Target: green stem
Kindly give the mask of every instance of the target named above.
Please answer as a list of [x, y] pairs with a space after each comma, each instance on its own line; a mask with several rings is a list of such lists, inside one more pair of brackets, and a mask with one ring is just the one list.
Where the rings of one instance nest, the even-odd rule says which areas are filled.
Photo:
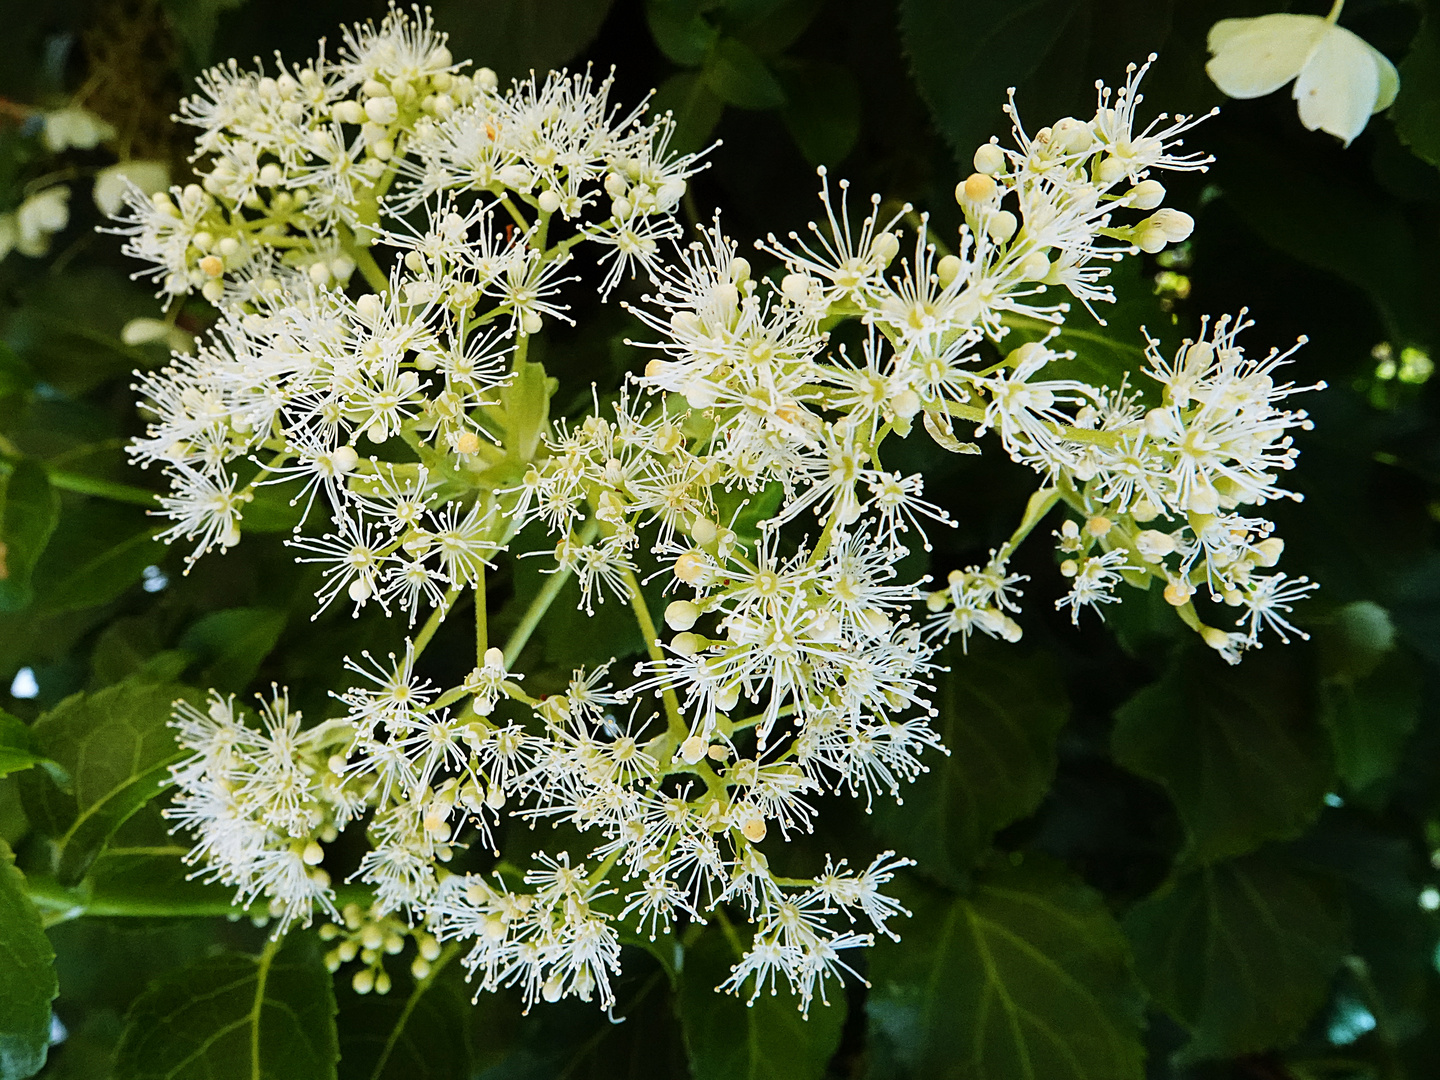
[[[140, 487], [75, 473], [47, 468], [47, 476], [51, 486], [63, 490], [151, 508], [157, 507], [158, 493]], [[14, 469], [16, 461], [0, 458], [0, 473], [8, 474]]]
[[414, 640], [414, 649], [413, 654], [416, 658], [424, 651], [442, 623], [458, 597], [461, 590], [457, 588], [453, 588], [447, 592], [440, 606], [434, 609]]
[[459, 951], [459, 943], [451, 943], [445, 947], [432, 965], [428, 974], [416, 983], [399, 1016], [393, 1025], [371, 1073], [372, 1080], [379, 1080], [394, 1049], [420, 999], [431, 987], [442, 970]]
[[476, 667], [483, 667], [485, 662], [485, 654], [488, 648], [488, 610], [485, 567], [482, 562], [479, 571], [477, 581], [474, 587], [475, 618], [476, 628]]
[[[503, 649], [507, 671], [512, 667], [543, 617], [563, 589], [572, 572], [567, 568], [557, 568], [525, 611], [519, 624], [509, 637]], [[583, 544], [593, 539], [598, 530], [598, 522], [592, 519], [583, 526], [577, 538]]]
[[[47, 926], [82, 917], [159, 918], [164, 917], [231, 917], [237, 915], [264, 915], [268, 913], [268, 903], [259, 899], [247, 907], [238, 906], [229, 895], [217, 895], [218, 889], [199, 885], [188, 886], [196, 895], [186, 897], [138, 895], [129, 890], [110, 892], [104, 883], [86, 882], [74, 887], [63, 887], [53, 876], [44, 874], [26, 874], [26, 888], [30, 899], [43, 914]], [[364, 886], [342, 885], [336, 888], [336, 900], [338, 907], [353, 901], [366, 908], [373, 900], [373, 893]]]
[[270, 967], [283, 941], [283, 937], [277, 936], [268, 941], [258, 961], [256, 986], [249, 1020], [250, 1024], [251, 1072], [252, 1080], [261, 1080], [262, 1074], [260, 1050], [261, 1016], [265, 1001], [265, 991]]
[[[631, 606], [644, 639], [648, 655], [661, 671], [665, 670], [666, 658], [660, 646], [658, 632], [643, 594], [640, 583], [633, 571], [626, 569], [624, 575]], [[664, 685], [662, 696], [671, 732], [683, 739], [688, 731], [677, 697], [672, 687]]]

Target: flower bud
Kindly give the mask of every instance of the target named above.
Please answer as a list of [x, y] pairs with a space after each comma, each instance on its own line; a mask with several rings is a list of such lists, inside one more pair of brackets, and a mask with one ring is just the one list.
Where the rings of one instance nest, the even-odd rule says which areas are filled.
[[993, 143], [986, 143], [977, 149], [973, 158], [973, 166], [978, 173], [990, 175], [1001, 173], [1005, 168], [1007, 161], [1004, 151], [997, 145]]
[[697, 764], [707, 753], [707, 743], [698, 736], [691, 736], [682, 743], [680, 750], [680, 756], [687, 764]]
[[967, 179], [957, 186], [955, 194], [957, 202], [963, 205], [967, 202], [974, 203], [986, 202], [995, 197], [999, 190], [996, 181], [988, 174], [977, 172], [972, 174]]
[[688, 631], [694, 626], [701, 612], [698, 606], [692, 602], [684, 600], [677, 600], [670, 603], [665, 610], [664, 617], [667, 626], [676, 631]]
[[1166, 194], [1166, 189], [1159, 181], [1152, 179], [1147, 179], [1134, 186], [1129, 193], [1130, 204], [1137, 209], [1150, 210], [1160, 207]]
[[1067, 154], [1075, 154], [1088, 151], [1094, 143], [1093, 131], [1088, 123], [1071, 117], [1064, 117], [1052, 127], [1050, 145], [1058, 150]]
[[1006, 243], [1014, 236], [1018, 228], [1018, 220], [1015, 214], [1007, 210], [1000, 210], [991, 216], [985, 224], [985, 230], [992, 240], [998, 243]]

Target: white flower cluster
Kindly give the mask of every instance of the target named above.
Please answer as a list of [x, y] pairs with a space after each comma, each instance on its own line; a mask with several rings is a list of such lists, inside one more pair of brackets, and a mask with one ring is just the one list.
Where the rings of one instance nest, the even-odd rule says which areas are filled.
[[[231, 702], [181, 711], [176, 818], [200, 835], [194, 855], [246, 900], [263, 894], [286, 923], [326, 910], [333, 967], [360, 956], [357, 990], [389, 987], [379, 959], [411, 926], [426, 964], [442, 940], [470, 942], [465, 961], [482, 989], [518, 985], [528, 1001], [573, 995], [609, 1006], [624, 932], [656, 937], [731, 905], [755, 927], [725, 989], [791, 987], [805, 1008], [902, 909], [881, 891], [904, 861], [887, 852], [858, 872], [839, 862], [802, 878], [773, 872], [763, 842], [811, 829], [820, 793], [894, 798], [939, 745], [928, 695], [938, 649], [956, 633], [1018, 639], [1019, 579], [1006, 565], [1017, 544], [1061, 501], [1074, 513], [1056, 531], [1072, 614], [1154, 579], [1208, 643], [1232, 657], [1283, 616], [1309, 583], [1258, 573], [1280, 554], [1268, 524], [1238, 511], [1281, 495], [1274, 473], [1295, 463], [1288, 432], [1307, 421], [1279, 405], [1295, 388], [1272, 378], [1285, 356], [1247, 360], [1234, 341], [1244, 321], [1219, 320], [1172, 361], [1151, 353], [1155, 398], [1064, 377], [1065, 357], [1041, 341], [999, 354], [1012, 314], [1061, 323], [1060, 289], [1088, 304], [1107, 299], [1107, 262], [1185, 238], [1191, 225], [1149, 173], [1205, 165], [1175, 152], [1186, 118], [1136, 128], [1138, 69], [1116, 95], [1102, 88], [1096, 114], [981, 148], [956, 196], [967, 220], [949, 254], [921, 217], [911, 246], [874, 201], [858, 227], [824, 180], [825, 221], [808, 237], [760, 244], [785, 264], [773, 280], [757, 277], [717, 222], [672, 256], [664, 249], [696, 160], [667, 153], [671, 121], [613, 109], [607, 82], [562, 74], [499, 91], [485, 73], [464, 77], [427, 19], [394, 10], [381, 26], [349, 32], [342, 56], [271, 76], [218, 68], [183, 113], [200, 126], [205, 185], [136, 203], [130, 245], [176, 295], [198, 286], [222, 311], [208, 344], [138, 384], [152, 423], [132, 453], [168, 473], [168, 539], [231, 548], [259, 486], [287, 483], [306, 515], [290, 544], [322, 569], [321, 608], [340, 597], [425, 620], [400, 657], [354, 661], [341, 715], [306, 731], [280, 700], [265, 707], [263, 736], [238, 720]], [[896, 564], [949, 517], [925, 497], [923, 477], [885, 466], [884, 445], [913, 434], [916, 418], [941, 447], [965, 452], [953, 424], [970, 422], [1043, 477], [1018, 530], [985, 567], [956, 572], [941, 591], [901, 577]], [[643, 370], [582, 417], [550, 420], [553, 383], [527, 351], [546, 321], [570, 318], [562, 294], [581, 252], [595, 250], [602, 295], [637, 269], [653, 284], [634, 314], [650, 333]], [[532, 696], [516, 668], [531, 633], [572, 577], [587, 612], [602, 601], [631, 607], [649, 656], [632, 671], [577, 670], [564, 693]], [[548, 578], [502, 648], [488, 641], [487, 574], [520, 530], [550, 536]], [[498, 847], [502, 822], [567, 824], [584, 839], [481, 874], [449, 869], [458, 851]], [[416, 670], [432, 637], [468, 592], [475, 606], [475, 668], [438, 685]], [[369, 847], [354, 876], [371, 903], [337, 912], [322, 845], [359, 823]], [[1242, 610], [1240, 634], [1204, 626], [1190, 599], [1199, 587]], [[649, 575], [669, 594], [662, 639], [641, 578]], [[341, 289], [351, 267], [362, 268], [369, 289]]]

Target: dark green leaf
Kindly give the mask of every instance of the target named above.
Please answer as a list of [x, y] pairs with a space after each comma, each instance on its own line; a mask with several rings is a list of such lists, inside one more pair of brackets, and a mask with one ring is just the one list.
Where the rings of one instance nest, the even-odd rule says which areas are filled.
[[0, 611], [16, 611], [29, 606], [33, 594], [31, 578], [35, 567], [56, 527], [60, 509], [58, 495], [52, 489], [44, 466], [32, 459], [22, 459], [14, 464], [4, 481], [3, 502], [0, 506], [0, 596]]
[[1064, 688], [1046, 655], [1019, 656], [1013, 647], [975, 641], [966, 656], [954, 651], [946, 660], [951, 672], [939, 676], [937, 728], [951, 756], [926, 758], [931, 770], [903, 789], [903, 805], [884, 797], [874, 808], [877, 829], [886, 842], [919, 861], [921, 868], [949, 884], [958, 885], [962, 875], [982, 857], [996, 831], [1036, 810], [1055, 773], [1055, 740], [1070, 711]]
[[819, 62], [805, 62], [778, 70], [778, 76], [788, 102], [781, 112], [782, 118], [800, 150], [811, 164], [833, 166], [847, 156], [854, 147], [859, 136], [862, 116], [860, 89], [853, 73], [847, 68], [838, 64]]
[[240, 8], [246, 0], [163, 0], [165, 11], [176, 34], [188, 48], [196, 64], [206, 64], [212, 59], [212, 47], [220, 16], [224, 12]]
[[450, 47], [456, 57], [472, 58], [477, 66], [489, 66], [503, 78], [526, 77], [533, 69], [542, 80], [548, 70], [562, 66], [576, 57], [594, 39], [614, 0], [487, 0], [483, 4], [469, 0], [440, 0], [432, 5], [437, 25], [450, 31]]
[[505, 1057], [513, 1047], [520, 1010], [508, 996], [493, 992], [482, 993], [472, 1004], [475, 988], [464, 980], [464, 968], [452, 957], [424, 985], [400, 981], [389, 996], [358, 995], [343, 985], [337, 995], [339, 1002], [340, 1080], [440, 1080], [476, 1076]]
[[1138, 972], [1158, 1002], [1191, 1030], [1192, 1040], [1180, 1053], [1182, 1061], [1232, 1056], [1283, 1046], [1298, 1035], [1322, 1001], [1346, 947], [1346, 918], [1335, 887], [1321, 878], [1283, 867], [1269, 851], [1194, 871], [1169, 884], [1131, 910], [1124, 923], [1134, 948]]
[[1433, 297], [1440, 292], [1440, 271], [1417, 237], [1400, 204], [1375, 198], [1370, 187], [1343, 173], [1324, 157], [1254, 139], [1239, 137], [1214, 141], [1217, 180], [1228, 201], [1255, 233], [1275, 248], [1301, 262], [1327, 272], [1367, 294], [1384, 321], [1387, 332], [1400, 342], [1433, 339]]
[[1391, 775], [1396, 769], [1407, 740], [1419, 720], [1422, 678], [1416, 663], [1405, 653], [1393, 653], [1369, 675], [1353, 682], [1334, 680], [1321, 685], [1322, 719], [1330, 733], [1339, 776], [1353, 792], [1362, 793]]
[[221, 954], [157, 980], [131, 1007], [116, 1055], [116, 1080], [186, 1080], [191, 1077], [213, 1080], [321, 1080], [335, 1077], [338, 1057], [334, 991], [311, 934], [296, 933], [279, 950], [256, 957], [232, 953]]
[[656, 113], [670, 112], [677, 124], [670, 144], [677, 153], [697, 152], [706, 146], [715, 127], [723, 114], [724, 104], [710, 89], [702, 74], [694, 71], [683, 71], [670, 76], [657, 90], [652, 106]]
[[8, 344], [0, 341], [0, 398], [26, 391], [34, 382], [34, 375], [28, 366], [19, 358]]
[[227, 690], [243, 690], [253, 678], [260, 665], [274, 648], [285, 626], [286, 613], [266, 608], [235, 608], [206, 615], [189, 628], [181, 638], [180, 648], [194, 654], [200, 665], [194, 677], [200, 685]]
[[692, 0], [648, 0], [646, 7], [647, 21], [656, 44], [666, 57], [683, 66], [699, 65], [716, 39], [718, 33], [714, 26], [700, 14], [700, 5]]
[[51, 1028], [51, 1004], [59, 990], [53, 966], [54, 954], [42, 928], [39, 913], [27, 895], [24, 875], [14, 866], [14, 856], [7, 844], [0, 840], [0, 972], [0, 1076], [17, 1079], [33, 1075], [45, 1063]]
[[1416, 156], [1433, 165], [1440, 166], [1440, 9], [1432, 5], [1415, 37], [1408, 54], [1399, 66], [1400, 88], [1390, 112], [1398, 135]]
[[867, 1002], [872, 1038], [888, 1041], [891, 1052], [915, 1075], [973, 1080], [1136, 1080], [1143, 1075], [1140, 1035], [1144, 1005], [1123, 935], [1099, 895], [1047, 861], [1030, 858], [1019, 866], [1001, 865], [979, 876], [975, 887], [963, 896], [929, 887], [906, 890], [901, 897], [914, 914], [901, 927], [903, 943], [880, 940], [870, 965], [872, 988]]
[[[1082, 305], [1075, 304], [1058, 334], [1049, 337], [1048, 343], [1053, 350], [1074, 352], [1075, 356], [1062, 367], [1066, 377], [1080, 379], [1098, 386], [1117, 388], [1128, 373], [1128, 389], [1153, 397], [1157, 385], [1150, 378], [1134, 374], [1146, 364], [1146, 339], [1141, 327], [1160, 343], [1162, 355], [1172, 355], [1180, 340], [1172, 316], [1162, 308], [1152, 280], [1144, 275], [1142, 260], [1131, 258], [1118, 263], [1105, 280], [1115, 290], [1115, 304], [1097, 303], [1094, 308], [1104, 324], [1099, 323]], [[1053, 334], [1054, 326], [1026, 316], [1007, 316], [1005, 322], [1011, 331], [1002, 346], [1008, 350]]]
[[1001, 110], [1008, 88], [1018, 87], [1017, 99], [1031, 131], [1069, 114], [1089, 119], [1095, 108], [1093, 81], [1097, 78], [1120, 79], [1126, 62], [1142, 59], [1168, 37], [1172, 5], [1171, 0], [967, 0], [961, 5], [950, 0], [901, 0], [900, 27], [917, 86], [929, 105], [937, 127], [965, 169], [977, 147], [993, 134], [1006, 135], [1011, 123]]
[[1328, 744], [1294, 669], [1263, 654], [1246, 658], [1245, 664], [1232, 668], [1208, 652], [1185, 651], [1160, 681], [1140, 691], [1117, 711], [1111, 746], [1117, 763], [1166, 787], [1189, 834], [1188, 858], [1201, 863], [1231, 857], [1253, 850], [1267, 840], [1293, 836], [1313, 819], [1334, 776]]
[[708, 86], [720, 100], [728, 104], [747, 109], [771, 109], [785, 105], [787, 101], [784, 89], [759, 56], [749, 47], [734, 38], [721, 38], [706, 57], [704, 73]]
[[[39, 610], [52, 613], [73, 611], [110, 602], [139, 581], [145, 568], [161, 562], [167, 547], [154, 538], [154, 528], [147, 526], [117, 540], [115, 528], [101, 528], [88, 534], [86, 548], [93, 547], [97, 540], [104, 545], [98, 552], [79, 558], [45, 559], [38, 571], [36, 605]], [[52, 547], [52, 552], [58, 555], [63, 534]], [[118, 507], [107, 507], [112, 518]], [[70, 524], [68, 520], [62, 533], [68, 533]]]
[[742, 999], [715, 990], [728, 976], [739, 955], [719, 926], [712, 925], [686, 950], [680, 980], [677, 1003], [694, 1080], [816, 1080], [826, 1074], [826, 1068], [839, 1043], [846, 1012], [844, 991], [832, 985], [828, 990], [829, 1005], [813, 999], [807, 1020], [798, 1009], [798, 999], [784, 987], [776, 996], [764, 991], [750, 1006]]
[[27, 810], [35, 822], [55, 837], [59, 853], [57, 877], [66, 886], [79, 880], [110, 836], [124, 821], [169, 783], [168, 765], [180, 756], [169, 722], [175, 698], [194, 692], [176, 684], [150, 681], [144, 673], [94, 694], [74, 694], [36, 721], [33, 731], [38, 748], [65, 768], [74, 780], [71, 792], [63, 792], [52, 784], [27, 783]]
[[752, 12], [739, 12], [735, 9], [745, 5], [732, 0], [726, 4], [727, 23], [734, 21], [733, 34], [763, 56], [773, 56], [789, 48], [814, 21], [824, 5], [824, 0], [763, 0], [758, 4], [747, 5], [758, 9]]
[[0, 709], [0, 776], [28, 768], [45, 760], [36, 750], [31, 729], [19, 719]]

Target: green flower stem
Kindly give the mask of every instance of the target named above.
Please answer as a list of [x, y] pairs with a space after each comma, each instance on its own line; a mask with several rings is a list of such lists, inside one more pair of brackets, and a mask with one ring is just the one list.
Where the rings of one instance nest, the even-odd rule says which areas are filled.
[[[47, 927], [82, 917], [113, 917], [132, 918], [268, 916], [268, 904], [261, 899], [248, 906], [240, 906], [227, 896], [215, 896], [212, 890], [195, 885], [196, 895], [192, 897], [165, 895], [146, 896], [129, 889], [113, 890], [105, 883], [88, 880], [75, 887], [63, 887], [51, 874], [26, 874], [27, 895], [40, 911]], [[335, 888], [337, 908], [353, 902], [367, 908], [373, 901], [373, 894], [366, 886], [342, 885]]]
[[485, 564], [481, 563], [474, 589], [476, 636], [476, 662], [477, 668], [484, 666], [484, 659], [488, 646], [488, 612]]
[[[150, 508], [155, 508], [159, 497], [157, 493], [140, 487], [75, 473], [47, 468], [47, 474], [50, 484], [55, 488]], [[9, 457], [0, 457], [0, 474], [8, 475], [14, 468], [17, 462]]]
[[[626, 569], [624, 575], [631, 606], [645, 642], [647, 652], [653, 662], [663, 669], [666, 664], [666, 658], [661, 648], [658, 631], [650, 613], [638, 580], [633, 571]], [[673, 689], [667, 685], [662, 692], [662, 698], [666, 711], [671, 733], [681, 739], [686, 737], [689, 729], [684, 719], [678, 699]]]
[[[507, 641], [503, 650], [507, 670], [512, 667], [534, 631], [571, 576], [571, 570], [559, 567], [550, 577], [526, 610], [520, 622]], [[582, 543], [589, 543], [598, 532], [598, 523], [593, 519], [584, 524], [577, 538]]]
[[414, 656], [418, 657], [428, 645], [460, 594], [461, 589], [455, 588], [448, 591], [441, 604], [432, 612], [414, 640]]
[[431, 966], [428, 974], [417, 982], [393, 1025], [371, 1073], [372, 1080], [377, 1080], [384, 1074], [386, 1065], [422, 996], [430, 989], [443, 969], [459, 953], [459, 943], [451, 943], [444, 948]]

